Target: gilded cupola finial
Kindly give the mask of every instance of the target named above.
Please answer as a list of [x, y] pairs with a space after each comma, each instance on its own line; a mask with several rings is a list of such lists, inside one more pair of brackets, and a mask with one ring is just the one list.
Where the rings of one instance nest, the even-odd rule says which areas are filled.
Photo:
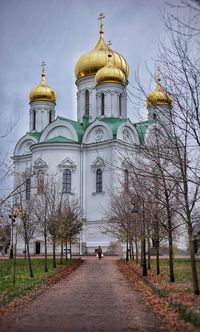
[[156, 74], [156, 88], [147, 95], [147, 106], [164, 105], [171, 105], [171, 104], [173, 100], [172, 98], [161, 84], [161, 74], [160, 67], [158, 64]]
[[42, 75], [42, 80], [45, 80], [45, 66], [46, 64], [44, 60], [41, 65], [42, 69], [42, 74], [41, 77]]
[[161, 72], [160, 73], [160, 68], [159, 63], [157, 67], [156, 80], [159, 85], [161, 80], [160, 76]]
[[55, 103], [56, 103], [56, 94], [55, 90], [50, 87], [49, 86], [46, 81], [45, 78], [45, 67], [46, 63], [43, 61], [41, 65], [42, 69], [42, 75], [41, 73], [42, 78], [40, 82], [36, 87], [32, 89], [29, 95], [30, 102], [37, 101], [49, 101]]
[[98, 20], [100, 20], [100, 34], [103, 34], [104, 33], [103, 28], [103, 20], [105, 17], [103, 13], [100, 13], [99, 18], [98, 16]]

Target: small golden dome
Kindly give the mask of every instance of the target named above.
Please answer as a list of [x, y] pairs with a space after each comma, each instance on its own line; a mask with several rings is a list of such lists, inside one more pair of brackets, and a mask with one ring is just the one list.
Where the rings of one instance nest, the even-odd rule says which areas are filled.
[[81, 56], [77, 62], [75, 68], [75, 75], [77, 80], [84, 77], [92, 75], [94, 75], [102, 68], [107, 64], [107, 60], [108, 52], [112, 52], [112, 59], [114, 67], [115, 67], [121, 70], [124, 74], [126, 79], [128, 79], [129, 69], [128, 64], [124, 57], [115, 51], [111, 50], [109, 46], [106, 43], [103, 37], [103, 33], [104, 32], [100, 31], [100, 37], [95, 47], [89, 52]]
[[126, 82], [125, 74], [119, 69], [113, 66], [112, 56], [110, 53], [108, 56], [108, 63], [96, 73], [95, 79], [97, 86], [98, 84], [107, 83], [116, 83], [125, 84]]
[[56, 103], [56, 94], [55, 90], [48, 86], [48, 85], [45, 80], [45, 74], [44, 67], [45, 63], [43, 61], [42, 66], [42, 78], [38, 86], [32, 89], [29, 95], [29, 98], [30, 102], [37, 101], [49, 101], [55, 103]]
[[163, 105], [167, 105], [172, 103], [173, 99], [172, 98], [162, 86], [160, 82], [161, 81], [160, 76], [160, 70], [158, 66], [157, 79], [157, 84], [155, 89], [148, 94], [147, 99], [147, 106]]

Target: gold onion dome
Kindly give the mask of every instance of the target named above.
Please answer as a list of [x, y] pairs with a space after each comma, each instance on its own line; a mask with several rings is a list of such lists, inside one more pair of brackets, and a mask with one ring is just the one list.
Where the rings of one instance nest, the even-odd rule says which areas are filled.
[[32, 89], [29, 95], [29, 98], [30, 102], [37, 101], [49, 101], [55, 103], [56, 103], [56, 94], [55, 90], [50, 87], [49, 86], [46, 82], [45, 79], [45, 72], [44, 67], [45, 63], [43, 61], [42, 66], [42, 78], [38, 86]]
[[98, 84], [107, 83], [116, 83], [125, 84], [126, 82], [125, 74], [119, 69], [115, 67], [114, 67], [111, 54], [109, 54], [108, 57], [108, 63], [96, 73], [95, 79], [97, 86]]
[[156, 88], [148, 94], [147, 99], [147, 106], [164, 105], [169, 105], [171, 104], [173, 100], [172, 98], [162, 86], [160, 82], [161, 81], [160, 76], [160, 69], [158, 66], [157, 73], [157, 78], [156, 76], [157, 83]]
[[[129, 69], [128, 64], [124, 57], [117, 52], [110, 49], [109, 45], [107, 44], [106, 43], [103, 37], [103, 31], [102, 29], [103, 25], [101, 22], [100, 29], [100, 36], [98, 41], [96, 45], [92, 50], [85, 54], [80, 57], [75, 66], [75, 75], [77, 80], [84, 77], [92, 75], [96, 75], [97, 71], [104, 67], [107, 63], [107, 61], [108, 53], [111, 52], [112, 56], [112, 60], [114, 67], [119, 69], [124, 73], [126, 80], [128, 79]], [[100, 15], [100, 19], [104, 18], [105, 17]]]

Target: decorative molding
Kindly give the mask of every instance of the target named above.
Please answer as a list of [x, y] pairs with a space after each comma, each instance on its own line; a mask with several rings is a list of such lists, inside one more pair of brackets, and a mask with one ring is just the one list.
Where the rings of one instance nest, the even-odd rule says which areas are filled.
[[130, 142], [132, 135], [131, 130], [129, 128], [125, 127], [122, 132], [124, 142], [125, 141], [126, 141]]
[[66, 158], [60, 162], [60, 164], [58, 165], [60, 169], [70, 169], [74, 172], [77, 166], [74, 161], [73, 161], [68, 157]]
[[97, 157], [93, 162], [91, 166], [91, 167], [95, 170], [100, 167], [103, 168], [105, 167], [105, 162], [101, 157]]
[[104, 132], [102, 128], [97, 128], [94, 133], [95, 139], [96, 141], [100, 141], [103, 137], [104, 136]]
[[38, 170], [39, 169], [43, 169], [48, 167], [47, 163], [43, 160], [40, 158], [38, 158], [34, 164], [34, 168]]

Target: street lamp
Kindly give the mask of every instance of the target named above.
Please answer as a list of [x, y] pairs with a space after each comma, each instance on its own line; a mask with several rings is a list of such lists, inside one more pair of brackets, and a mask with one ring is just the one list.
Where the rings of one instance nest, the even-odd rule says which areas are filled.
[[9, 258], [12, 259], [13, 259], [13, 234], [14, 236], [13, 231], [13, 225], [15, 222], [16, 215], [9, 215], [9, 217], [11, 220], [11, 243], [10, 254]]

